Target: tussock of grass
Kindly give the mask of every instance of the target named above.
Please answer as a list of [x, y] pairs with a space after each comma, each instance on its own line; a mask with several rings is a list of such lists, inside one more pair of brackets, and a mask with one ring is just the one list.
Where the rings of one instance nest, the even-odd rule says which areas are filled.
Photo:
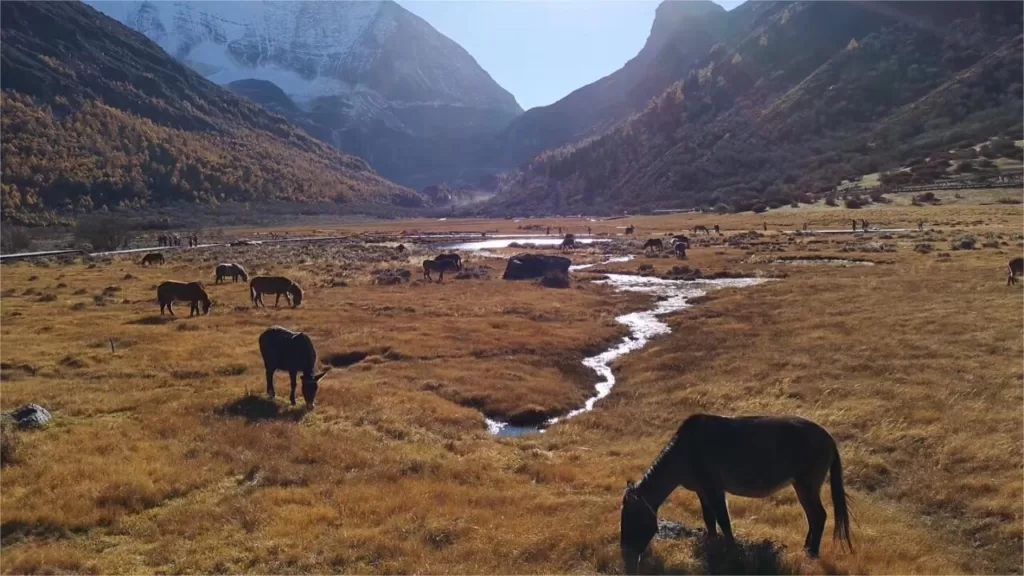
[[[23, 435], [23, 457], [3, 471], [3, 572], [130, 572], [619, 573], [618, 517], [624, 480], [642, 475], [685, 416], [698, 410], [726, 414], [798, 414], [821, 422], [839, 441], [855, 518], [856, 555], [841, 551], [826, 537], [821, 560], [808, 560], [800, 550], [807, 525], [792, 489], [763, 500], [729, 497], [738, 550], [696, 537], [654, 541], [644, 565], [647, 572], [874, 573], [1019, 572], [1022, 561], [1020, 287], [1005, 287], [1006, 255], [993, 249], [922, 255], [914, 245], [996, 233], [1018, 234], [1021, 206], [900, 206], [866, 209], [874, 226], [916, 228], [917, 218], [960, 231], [894, 234], [886, 265], [788, 267], [789, 278], [752, 288], [719, 291], [687, 311], [664, 318], [674, 331], [616, 362], [617, 388], [594, 411], [535, 435], [513, 440], [489, 437], [481, 413], [526, 422], [577, 407], [592, 393], [595, 376], [578, 363], [626, 335], [615, 316], [649, 307], [652, 299], [591, 284], [592, 274], [574, 274], [572, 291], [478, 278], [433, 284], [373, 285], [373, 269], [412, 267], [429, 249], [405, 240], [416, 257], [345, 242], [317, 247], [267, 246], [243, 252], [247, 269], [290, 276], [307, 290], [301, 309], [252, 309], [245, 284], [212, 285], [213, 265], [242, 259], [230, 250], [175, 253], [164, 269], [143, 268], [127, 257], [93, 268], [79, 263], [43, 270], [23, 264], [4, 265], [4, 289], [21, 295], [33, 273], [44, 287], [63, 274], [67, 283], [94, 295], [130, 273], [117, 296], [129, 302], [68, 312], [69, 302], [2, 297], [3, 406], [35, 401], [62, 415], [57, 426]], [[837, 258], [877, 240], [849, 236], [789, 238], [774, 230], [849, 226], [848, 210], [773, 211], [764, 215], [639, 217], [635, 254], [646, 237], [718, 223], [728, 236], [708, 239], [688, 252], [690, 270], [766, 275], [771, 265], [750, 255]], [[257, 337], [274, 323], [311, 334], [323, 364], [342, 363], [322, 383], [315, 411], [287, 404], [288, 379], [277, 374], [277, 399], [267, 399]], [[210, 315], [192, 319], [160, 317], [152, 287], [164, 279], [204, 280], [217, 305]], [[515, 230], [512, 221], [420, 221], [351, 226], [399, 230]], [[698, 498], [680, 490], [663, 505], [660, 516], [691, 526], [702, 525]], [[667, 271], [679, 262], [651, 256], [603, 267], [610, 271]], [[618, 233], [621, 220], [591, 223], [595, 233]], [[101, 346], [108, 338], [135, 343], [111, 354]], [[501, 270], [502, 261], [472, 257], [473, 263]], [[575, 261], [599, 261], [601, 254], [579, 251]], [[576, 232], [577, 220], [550, 221]], [[727, 239], [750, 230], [738, 244]]]

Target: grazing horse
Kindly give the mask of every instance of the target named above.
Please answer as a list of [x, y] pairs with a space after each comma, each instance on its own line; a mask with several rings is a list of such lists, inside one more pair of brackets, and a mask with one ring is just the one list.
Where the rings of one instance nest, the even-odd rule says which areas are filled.
[[673, 438], [638, 483], [628, 482], [622, 501], [620, 533], [621, 552], [627, 573], [636, 573], [640, 558], [658, 529], [657, 509], [679, 485], [696, 493], [700, 501], [708, 536], [717, 537], [716, 525], [720, 526], [728, 543], [735, 543], [726, 503], [726, 493], [753, 498], [764, 498], [792, 484], [810, 525], [803, 545], [812, 558], [818, 555], [827, 515], [819, 494], [825, 478], [829, 474], [835, 519], [834, 539], [845, 540], [852, 552], [850, 518], [844, 490], [841, 460], [836, 443], [829, 433], [816, 423], [797, 417], [766, 417], [754, 416], [731, 418], [697, 413], [685, 419]]
[[690, 246], [690, 242], [689, 238], [684, 235], [676, 235], [671, 238], [672, 245], [683, 243], [688, 249]]
[[709, 230], [706, 226], [701, 225], [697, 225], [692, 228], [692, 232], [695, 234], [699, 232], [702, 232], [706, 235], [710, 235], [710, 231]]
[[313, 409], [320, 382], [330, 370], [315, 374], [317, 356], [315, 348], [308, 335], [300, 332], [294, 332], [279, 326], [273, 326], [262, 333], [258, 339], [260, 351], [264, 362], [267, 381], [267, 392], [271, 399], [275, 397], [273, 380], [275, 372], [279, 370], [289, 372], [291, 388], [290, 400], [292, 405], [296, 405], [296, 378], [298, 373], [302, 372], [302, 394], [307, 406]]
[[643, 249], [645, 253], [650, 249], [655, 249], [658, 251], [664, 250], [664, 245], [661, 239], [655, 238], [651, 238], [644, 243]]
[[688, 244], [687, 242], [678, 242], [674, 244], [674, 251], [679, 259], [687, 259], [686, 251]]
[[439, 274], [438, 283], [442, 282], [444, 272], [450, 270], [454, 271], [458, 269], [455, 262], [453, 260], [443, 259], [427, 259], [422, 262], [424, 280], [433, 280], [430, 272], [438, 272]]
[[236, 263], [221, 263], [216, 267], [215, 274], [216, 274], [215, 283], [217, 284], [221, 283], [224, 278], [231, 276], [236, 283], [240, 277], [242, 281], [249, 281], [247, 273], [243, 267]]
[[1018, 257], [1011, 260], [1008, 265], [1009, 273], [1008, 272], [1007, 286], [1018, 283], [1017, 276], [1024, 275], [1024, 258]]
[[157, 286], [157, 296], [162, 316], [165, 309], [173, 316], [172, 302], [190, 302], [190, 317], [200, 313], [200, 304], [202, 304], [202, 314], [208, 314], [212, 304], [206, 291], [200, 282], [189, 282], [165, 281]]
[[266, 307], [262, 297], [265, 294], [272, 294], [276, 295], [275, 304], [275, 308], [278, 307], [281, 295], [285, 296], [287, 302], [294, 308], [301, 304], [303, 296], [303, 291], [296, 283], [289, 279], [284, 277], [256, 276], [250, 282], [250, 291], [252, 302], [256, 308], [261, 304]]
[[396, 252], [401, 253], [405, 252], [406, 251], [406, 247], [402, 244], [398, 244], [395, 248]]
[[144, 256], [141, 261], [141, 265], [144, 266], [160, 264], [165, 264], [165, 258], [162, 253], [155, 252], [153, 253], [149, 253]]
[[635, 227], [632, 225], [626, 227], [625, 232], [626, 235], [633, 235], [635, 232]]
[[434, 261], [443, 261], [445, 260], [453, 262], [455, 264], [456, 270], [462, 270], [462, 260], [460, 255], [456, 253], [449, 253], [447, 254], [442, 254], [434, 258]]
[[566, 234], [560, 246], [561, 250], [566, 250], [571, 249], [576, 247], [576, 243], [574, 234]]

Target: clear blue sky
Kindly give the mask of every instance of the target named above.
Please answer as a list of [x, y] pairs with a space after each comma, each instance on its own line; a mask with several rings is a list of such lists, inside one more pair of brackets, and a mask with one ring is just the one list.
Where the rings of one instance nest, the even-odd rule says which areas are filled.
[[[642, 49], [650, 30], [658, 0], [399, 0], [402, 6], [426, 20], [436, 29], [464, 47], [500, 85], [513, 94], [524, 109], [551, 104], [569, 93], [618, 69]], [[728, 9], [740, 4], [740, 0], [714, 0]]]

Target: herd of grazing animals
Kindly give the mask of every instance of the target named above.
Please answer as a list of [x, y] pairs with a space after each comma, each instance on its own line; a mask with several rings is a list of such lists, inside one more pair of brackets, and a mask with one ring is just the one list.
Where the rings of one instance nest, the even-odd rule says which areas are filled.
[[[820, 425], [802, 418], [753, 416], [732, 418], [697, 413], [685, 419], [675, 435], [637, 484], [629, 480], [622, 498], [620, 525], [620, 550], [627, 575], [637, 573], [644, 552], [658, 530], [657, 509], [679, 485], [697, 494], [708, 536], [717, 537], [719, 527], [728, 545], [736, 544], [726, 502], [726, 494], [763, 499], [788, 486], [793, 486], [809, 524], [803, 548], [810, 557], [818, 557], [827, 516], [820, 492], [827, 476], [829, 480], [835, 517], [834, 538], [853, 550], [849, 511], [839, 450], [833, 437]], [[290, 403], [295, 406], [298, 381], [307, 408], [313, 409], [320, 384], [331, 368], [317, 374], [317, 352], [309, 335], [273, 325], [259, 336], [258, 345], [264, 363], [268, 397], [275, 398], [274, 375], [278, 370], [290, 374]], [[260, 307], [263, 294], [275, 294], [275, 308], [283, 294], [292, 308], [300, 306], [304, 294], [296, 282], [282, 276], [257, 276], [250, 279], [245, 269], [237, 263], [221, 263], [215, 268], [216, 285], [227, 279], [248, 281], [253, 306]], [[201, 282], [164, 281], [156, 288], [159, 306], [173, 316], [172, 302], [189, 302], [191, 315], [208, 314], [213, 303]], [[441, 283], [445, 271], [462, 271], [462, 258], [451, 252], [422, 262], [424, 279], [433, 280], [431, 273], [436, 272]], [[1009, 261], [1007, 285], [1016, 284], [1024, 272], [1024, 258], [1017, 257]], [[677, 255], [685, 259], [691, 241], [682, 234], [670, 237], [669, 244]], [[165, 258], [158, 252], [144, 255], [141, 265], [164, 264]], [[645, 241], [643, 251], [664, 249], [666, 243], [658, 237]], [[567, 233], [561, 247], [575, 247], [575, 236]], [[710, 234], [708, 227], [697, 225], [692, 232]], [[634, 226], [628, 226], [626, 234], [634, 234]]]

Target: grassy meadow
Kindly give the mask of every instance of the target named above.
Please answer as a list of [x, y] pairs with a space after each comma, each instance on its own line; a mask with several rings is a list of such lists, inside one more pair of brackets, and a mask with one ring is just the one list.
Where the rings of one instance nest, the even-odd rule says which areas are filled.
[[[142, 268], [139, 255], [93, 260], [20, 262], [0, 267], [0, 404], [5, 411], [33, 401], [55, 416], [44, 430], [19, 432], [13, 457], [0, 471], [0, 570], [4, 573], [310, 573], [620, 573], [619, 508], [626, 479], [638, 480], [689, 413], [801, 415], [819, 422], [837, 438], [852, 499], [854, 554], [832, 543], [830, 518], [820, 561], [802, 555], [806, 520], [791, 488], [764, 500], [728, 499], [739, 551], [697, 538], [654, 539], [642, 567], [646, 573], [1022, 573], [1023, 288], [1006, 286], [1006, 261], [1022, 252], [1024, 208], [966, 195], [935, 206], [890, 205], [859, 210], [816, 207], [737, 215], [677, 214], [589, 222], [581, 219], [401, 221], [274, 229], [292, 235], [349, 234], [347, 242], [166, 251], [167, 265]], [[568, 290], [500, 280], [508, 250], [462, 256], [475, 278], [422, 282], [418, 263], [438, 250], [403, 237], [402, 231], [518, 233], [525, 224], [608, 235], [617, 241], [574, 253], [575, 263], [603, 261], [606, 252], [638, 254], [634, 261], [601, 266], [604, 271], [668, 273], [673, 266], [781, 277], [754, 287], [713, 291], [692, 308], [663, 318], [674, 330], [615, 363], [617, 386], [594, 410], [539, 434], [510, 439], [489, 436], [483, 416], [529, 422], [574, 409], [592, 394], [596, 376], [579, 362], [628, 334], [615, 317], [651, 307], [653, 298], [596, 285], [597, 271], [576, 273]], [[256, 337], [272, 324], [310, 333], [324, 365], [333, 365], [312, 412], [288, 405], [288, 374], [277, 373], [277, 400], [268, 400]], [[306, 292], [302, 307], [252, 309], [246, 283], [214, 285], [213, 270], [218, 262], [240, 262], [253, 274], [280, 274], [296, 279]], [[177, 318], [160, 317], [154, 287], [164, 279], [203, 280], [215, 304], [209, 316], [188, 318], [188, 304], [176, 304]], [[645, 238], [719, 223], [725, 235], [697, 236], [687, 261], [640, 253]], [[703, 528], [697, 496], [680, 489], [660, 509], [660, 518]], [[789, 235], [780, 230], [848, 229], [851, 218], [909, 231], [871, 234]], [[375, 270], [397, 267], [412, 270], [412, 283], [375, 285]], [[778, 259], [802, 257], [868, 260], [875, 265], [784, 264]], [[238, 229], [224, 234], [258, 238], [272, 230]], [[974, 250], [950, 250], [965, 235], [975, 238]], [[638, 228], [635, 239], [621, 235], [630, 223]], [[400, 255], [391, 246], [400, 241], [411, 249]], [[368, 235], [389, 243], [365, 244]], [[828, 488], [822, 497], [832, 517]]]

